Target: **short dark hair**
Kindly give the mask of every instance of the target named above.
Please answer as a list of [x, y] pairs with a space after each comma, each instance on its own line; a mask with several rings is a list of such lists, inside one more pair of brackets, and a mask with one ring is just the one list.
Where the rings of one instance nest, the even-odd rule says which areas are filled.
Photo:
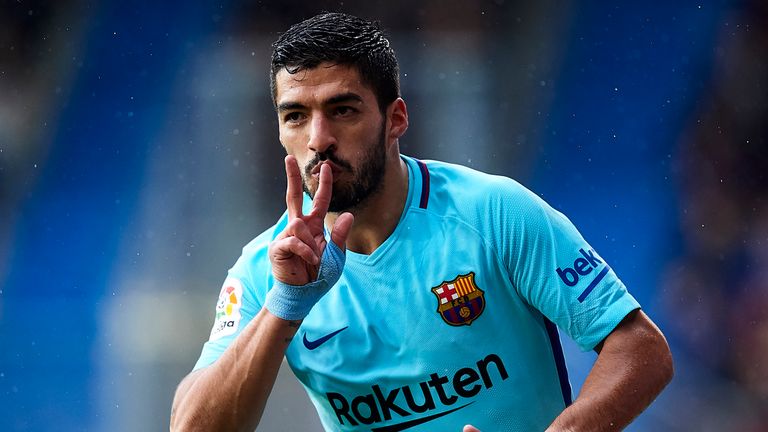
[[311, 69], [323, 62], [356, 67], [364, 84], [371, 87], [377, 99], [380, 111], [384, 112], [389, 104], [400, 97], [399, 68], [393, 49], [376, 22], [367, 21], [351, 15], [340, 13], [325, 13], [313, 17], [294, 25], [279, 37], [273, 45], [273, 51], [271, 60], [270, 81], [273, 103], [277, 95], [275, 76], [283, 67], [291, 75], [305, 69]]

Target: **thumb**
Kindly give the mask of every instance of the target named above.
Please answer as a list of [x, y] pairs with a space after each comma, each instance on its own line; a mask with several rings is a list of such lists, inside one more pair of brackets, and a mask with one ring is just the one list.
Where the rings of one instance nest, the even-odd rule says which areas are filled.
[[346, 241], [354, 221], [354, 216], [350, 213], [341, 213], [336, 220], [332, 229], [331, 236], [332, 242], [342, 250], [346, 250]]
[[479, 429], [478, 429], [471, 425], [465, 425], [463, 429], [463, 432], [480, 432]]

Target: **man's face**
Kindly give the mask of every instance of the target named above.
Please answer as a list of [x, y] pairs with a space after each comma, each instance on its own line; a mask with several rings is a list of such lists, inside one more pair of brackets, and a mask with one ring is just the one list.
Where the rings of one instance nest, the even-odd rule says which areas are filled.
[[385, 168], [386, 154], [386, 123], [379, 109], [375, 95], [361, 80], [354, 67], [325, 64], [290, 75], [284, 69], [276, 74], [276, 100], [280, 139], [287, 152], [297, 158], [302, 174], [305, 191], [313, 198], [318, 186], [320, 163], [326, 163], [331, 167], [334, 181], [329, 211], [336, 212], [352, 209], [360, 204], [380, 187]]

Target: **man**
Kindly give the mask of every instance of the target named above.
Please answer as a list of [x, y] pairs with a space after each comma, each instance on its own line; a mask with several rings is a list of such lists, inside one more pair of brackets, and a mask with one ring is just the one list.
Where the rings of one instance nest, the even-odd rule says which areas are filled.
[[[392, 48], [374, 24], [343, 14], [323, 14], [291, 27], [274, 45], [271, 76], [281, 142], [286, 150], [287, 211], [275, 225], [248, 244], [225, 280], [217, 306], [214, 327], [193, 372], [182, 381], [176, 393], [171, 420], [172, 430], [252, 430], [258, 423], [284, 355], [313, 402], [327, 431], [416, 431], [478, 431], [604, 431], [622, 429], [650, 403], [672, 377], [672, 361], [665, 339], [613, 272], [564, 217], [515, 181], [440, 162], [424, 162], [400, 155], [398, 141], [409, 125], [406, 105], [399, 93], [398, 69]], [[600, 354], [577, 399], [573, 402], [556, 324], [586, 350], [594, 349]]]

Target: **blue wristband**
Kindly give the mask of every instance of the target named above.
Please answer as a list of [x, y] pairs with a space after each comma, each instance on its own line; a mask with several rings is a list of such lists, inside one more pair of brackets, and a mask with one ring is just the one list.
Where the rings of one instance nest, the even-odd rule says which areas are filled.
[[303, 320], [311, 309], [330, 289], [340, 278], [345, 262], [345, 253], [331, 241], [328, 242], [322, 257], [317, 280], [302, 286], [291, 285], [275, 280], [272, 288], [267, 294], [264, 306], [273, 314], [285, 320]]

